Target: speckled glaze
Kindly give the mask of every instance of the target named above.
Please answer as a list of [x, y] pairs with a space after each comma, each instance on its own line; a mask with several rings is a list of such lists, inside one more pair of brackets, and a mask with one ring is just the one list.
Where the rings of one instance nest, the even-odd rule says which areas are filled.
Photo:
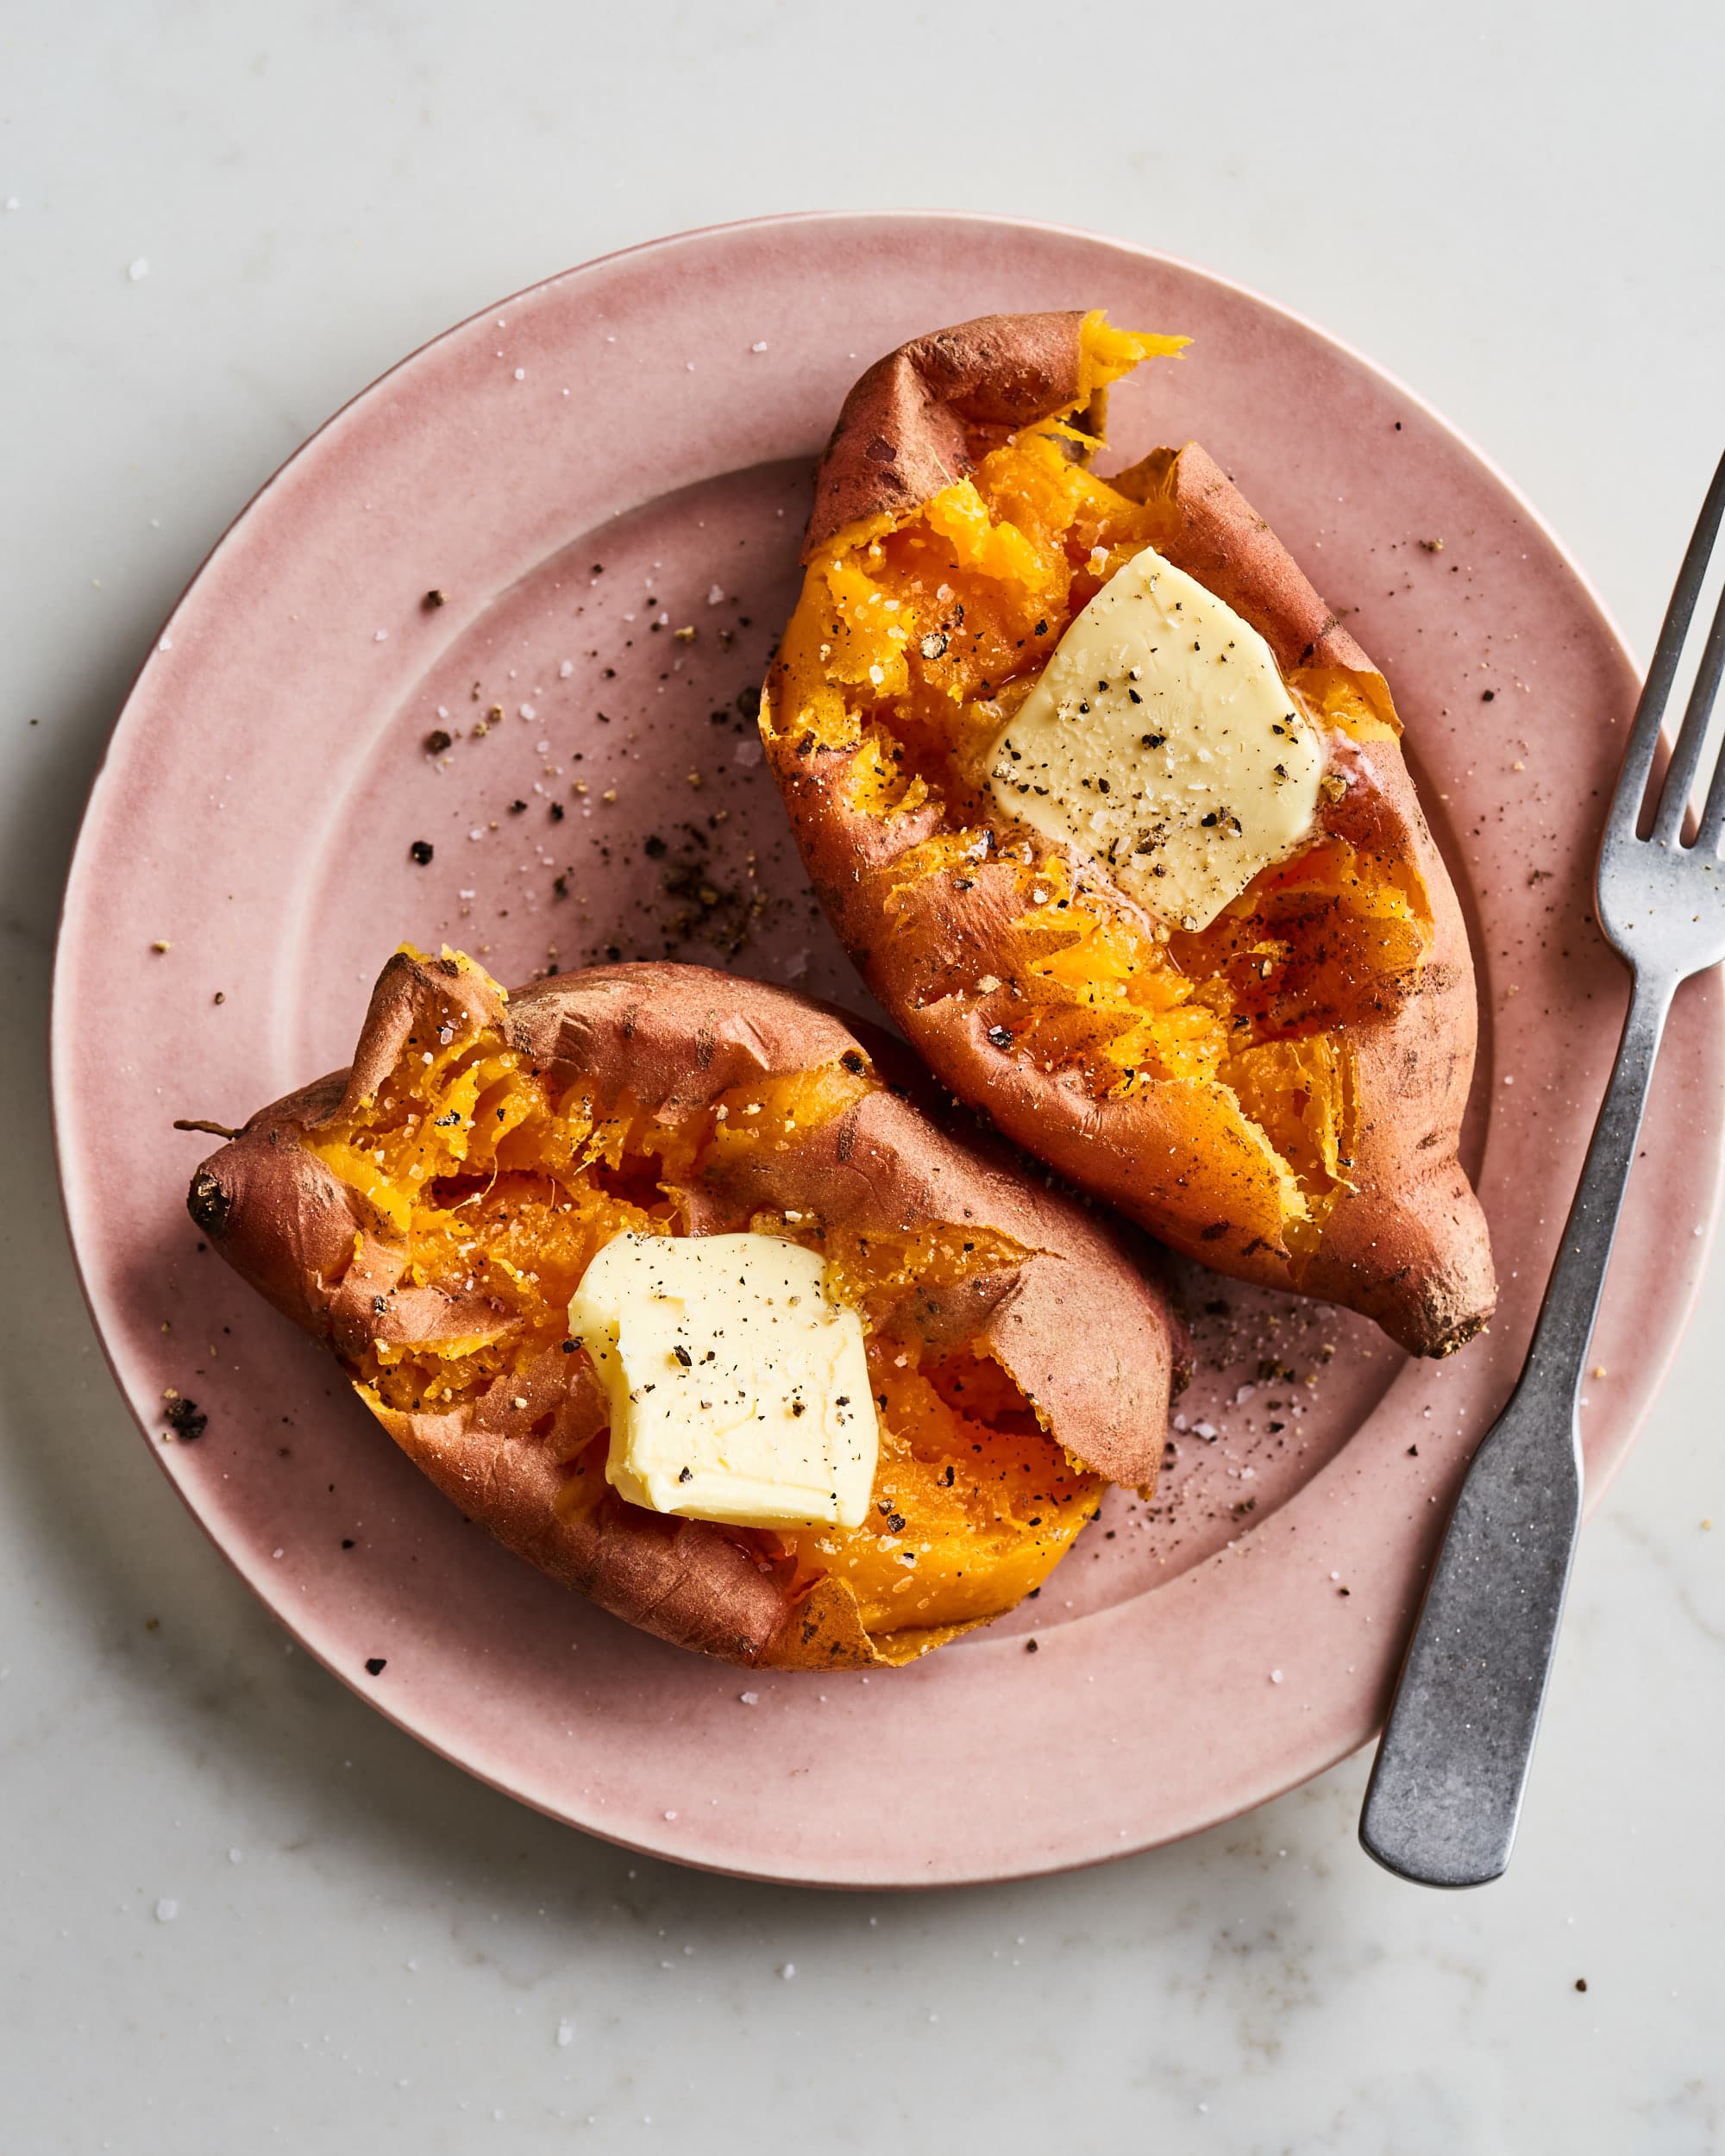
[[[93, 791], [66, 895], [56, 981], [53, 1075], [65, 1200], [88, 1295], [116, 1375], [164, 1468], [210, 1535], [300, 1642], [427, 1745], [550, 1814], [674, 1859], [761, 1877], [855, 1885], [950, 1883], [1052, 1871], [1177, 1838], [1284, 1790], [1365, 1741], [1376, 1727], [1457, 1474], [1514, 1380], [1615, 1040], [1626, 981], [1587, 921], [1596, 821], [1635, 693], [1628, 658], [1572, 565], [1508, 485], [1409, 394], [1310, 327], [1213, 277], [1115, 241], [1007, 221], [901, 213], [774, 220], [669, 240], [574, 271], [487, 311], [421, 351], [341, 412], [275, 477], [220, 542], [143, 667]], [[1387, 672], [1408, 726], [1411, 761], [1467, 911], [1479, 970], [1483, 1039], [1467, 1155], [1492, 1225], [1503, 1296], [1492, 1331], [1446, 1365], [1414, 1365], [1347, 1315], [1186, 1273], [1201, 1364], [1155, 1507], [1118, 1492], [1038, 1600], [990, 1632], [890, 1676], [754, 1677], [677, 1652], [603, 1616], [487, 1542], [398, 1457], [330, 1363], [197, 1245], [183, 1191], [208, 1141], [171, 1130], [176, 1115], [232, 1121], [348, 1055], [375, 970], [398, 939], [462, 943], [507, 981], [613, 952], [721, 962], [868, 1007], [807, 895], [743, 710], [792, 595], [811, 463], [859, 366], [915, 332], [984, 311], [1096, 304], [1130, 326], [1188, 332], [1195, 347], [1115, 392], [1111, 429], [1122, 457], [1196, 436], [1220, 459]], [[1594, 1496], [1631, 1444], [1689, 1310], [1719, 1193], [1725, 1048], [1716, 975], [1679, 994], [1607, 1293], [1584, 1424]], [[168, 1387], [210, 1419], [197, 1443], [165, 1442]], [[442, 761], [423, 747], [436, 728], [458, 736]]]

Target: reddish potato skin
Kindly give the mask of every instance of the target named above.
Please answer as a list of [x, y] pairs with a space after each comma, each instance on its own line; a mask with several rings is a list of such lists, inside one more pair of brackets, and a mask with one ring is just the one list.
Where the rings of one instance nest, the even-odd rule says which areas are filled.
[[[188, 1208], [213, 1247], [278, 1308], [349, 1360], [375, 1342], [432, 1338], [486, 1318], [486, 1302], [403, 1284], [406, 1253], [392, 1226], [308, 1149], [305, 1140], [376, 1091], [412, 1038], [456, 1018], [493, 1026], [561, 1091], [583, 1081], [602, 1100], [631, 1099], [673, 1127], [734, 1086], [860, 1056], [883, 1082], [794, 1149], [710, 1175], [689, 1192], [695, 1232], [735, 1232], [758, 1209], [790, 1207], [865, 1229], [902, 1229], [931, 1220], [977, 1222], [1025, 1248], [1026, 1258], [943, 1294], [908, 1293], [900, 1320], [936, 1349], [966, 1343], [1000, 1361], [1080, 1463], [1117, 1482], [1153, 1483], [1163, 1447], [1170, 1388], [1182, 1376], [1183, 1333], [1129, 1245], [1109, 1224], [1032, 1177], [995, 1139], [943, 1131], [901, 1088], [911, 1065], [900, 1045], [790, 992], [685, 965], [618, 965], [538, 981], [504, 1001], [474, 972], [398, 954], [380, 976], [351, 1066], [260, 1111], [193, 1175]], [[760, 1536], [644, 1512], [609, 1494], [585, 1517], [559, 1511], [559, 1463], [605, 1428], [607, 1408], [586, 1357], [549, 1352], [454, 1413], [378, 1412], [393, 1439], [439, 1489], [507, 1546], [613, 1613], [676, 1645], [751, 1667], [827, 1668], [901, 1662], [952, 1633], [895, 1635], [884, 1651], [863, 1632], [850, 1589], [830, 1578], [800, 1590]], [[554, 1444], [534, 1436], [549, 1415]], [[1116, 1320], [1100, 1339], [1097, 1312]]]
[[[1331, 1208], [1318, 1247], [1296, 1255], [1247, 1192], [1249, 1161], [1230, 1132], [1206, 1125], [1194, 1081], [1164, 1081], [1131, 1096], [1098, 1099], [1072, 1075], [1047, 1072], [994, 1044], [1013, 1019], [1010, 993], [955, 994], [959, 985], [1010, 969], [1004, 931], [1019, 906], [1011, 873], [985, 863], [968, 868], [962, 893], [944, 876], [906, 884], [896, 864], [945, 827], [939, 802], [883, 818], [851, 806], [856, 750], [825, 749], [774, 724], [788, 702], [776, 667], [762, 699], [762, 733], [811, 881], [868, 985], [942, 1082], [1023, 1146], [1177, 1250], [1233, 1276], [1309, 1294], [1365, 1313], [1412, 1354], [1452, 1353], [1485, 1325], [1496, 1304], [1496, 1284], [1485, 1219], [1457, 1154], [1477, 1037], [1474, 970], [1459, 905], [1420, 807], [1398, 740], [1327, 732], [1329, 768], [1349, 780], [1346, 795], [1321, 808], [1320, 826], [1377, 862], [1415, 869], [1430, 906], [1430, 941], [1416, 992], [1387, 998], [1384, 1016], [1348, 1026], [1357, 1117], [1350, 1191]], [[1020, 426], [1067, 409], [1077, 392], [1082, 311], [1061, 316], [990, 317], [918, 340], [871, 367], [851, 392], [818, 477], [805, 560], [853, 523], [903, 516], [973, 466], [999, 438], [998, 413]], [[1346, 674], [1377, 711], [1393, 711], [1383, 680], [1271, 531], [1203, 449], [1192, 443], [1177, 454], [1160, 450], [1112, 483], [1136, 498], [1158, 498], [1170, 517], [1159, 549], [1228, 603], [1264, 636], [1283, 672]], [[991, 404], [977, 385], [989, 367], [1000, 370], [1001, 392]]]

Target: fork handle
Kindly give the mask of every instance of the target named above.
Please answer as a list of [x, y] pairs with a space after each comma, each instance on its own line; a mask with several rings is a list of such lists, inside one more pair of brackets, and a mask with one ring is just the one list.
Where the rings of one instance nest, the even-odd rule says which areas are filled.
[[1359, 1823], [1362, 1845], [1380, 1864], [1413, 1882], [1448, 1888], [1479, 1884], [1502, 1875], [1510, 1858], [1580, 1524], [1583, 1481], [1578, 1409], [1582, 1374], [1675, 979], [1637, 972], [1622, 1040], [1521, 1379], [1507, 1407], [1480, 1445], [1468, 1470], [1415, 1623]]

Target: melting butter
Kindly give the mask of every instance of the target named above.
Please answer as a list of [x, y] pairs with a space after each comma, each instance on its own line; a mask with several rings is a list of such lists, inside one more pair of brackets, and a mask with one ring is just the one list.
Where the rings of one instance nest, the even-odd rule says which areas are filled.
[[880, 1441], [860, 1318], [827, 1296], [822, 1258], [783, 1239], [755, 1232], [678, 1238], [622, 1232], [605, 1244], [591, 1261], [568, 1309], [571, 1333], [587, 1347], [612, 1408], [606, 1478], [628, 1501], [661, 1513], [750, 1526], [859, 1526], [867, 1514]]
[[1263, 868], [1290, 854], [1313, 828], [1323, 771], [1322, 749], [1312, 726], [1296, 709], [1264, 637], [1201, 585], [1148, 547], [1123, 565], [1072, 621], [1031, 694], [995, 741], [986, 764], [992, 796], [1001, 812], [1100, 863], [1118, 886], [1164, 922], [1191, 931], [1207, 927]]

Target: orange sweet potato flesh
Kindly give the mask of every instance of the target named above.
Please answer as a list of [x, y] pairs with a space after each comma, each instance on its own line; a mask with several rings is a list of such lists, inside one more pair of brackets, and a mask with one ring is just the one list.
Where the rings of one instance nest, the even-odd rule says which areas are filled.
[[[350, 1067], [262, 1111], [194, 1175], [189, 1209], [214, 1246], [276, 1306], [332, 1347], [379, 1420], [436, 1485], [507, 1545], [616, 1614], [678, 1645], [757, 1667], [825, 1668], [900, 1664], [1000, 1614], [1041, 1583], [1090, 1515], [1106, 1482], [1154, 1482], [1182, 1336], [1128, 1240], [1024, 1169], [994, 1138], [941, 1128], [906, 1093], [925, 1081], [900, 1047], [792, 993], [687, 966], [627, 963], [547, 980], [508, 997], [469, 959], [399, 952], [383, 969]], [[763, 1231], [820, 1250], [834, 1290], [862, 1313], [882, 1433], [872, 1514], [859, 1530], [766, 1531], [668, 1518], [626, 1504], [605, 1482], [608, 1407], [586, 1351], [567, 1339], [568, 1302], [596, 1249], [621, 1230], [690, 1234]]]
[[[813, 884], [869, 985], [940, 1080], [1020, 1144], [1177, 1249], [1234, 1276], [1308, 1293], [1366, 1313], [1413, 1353], [1447, 1354], [1486, 1323], [1496, 1290], [1485, 1221], [1457, 1155], [1477, 1038], [1474, 974], [1460, 909], [1413, 791], [1388, 686], [1274, 536], [1201, 447], [1158, 450], [1107, 481], [1090, 470], [1107, 383], [1181, 341], [1134, 336], [1080, 313], [987, 317], [919, 340], [869, 369], [848, 398], [817, 479], [803, 592], [767, 681], [762, 734]], [[1324, 743], [1327, 767], [1317, 828], [1295, 857], [1266, 868], [1206, 931], [1167, 931], [1125, 897], [1101, 867], [1001, 816], [979, 781], [980, 760], [1071, 621], [1116, 567], [1151, 544], [1257, 627]]]

